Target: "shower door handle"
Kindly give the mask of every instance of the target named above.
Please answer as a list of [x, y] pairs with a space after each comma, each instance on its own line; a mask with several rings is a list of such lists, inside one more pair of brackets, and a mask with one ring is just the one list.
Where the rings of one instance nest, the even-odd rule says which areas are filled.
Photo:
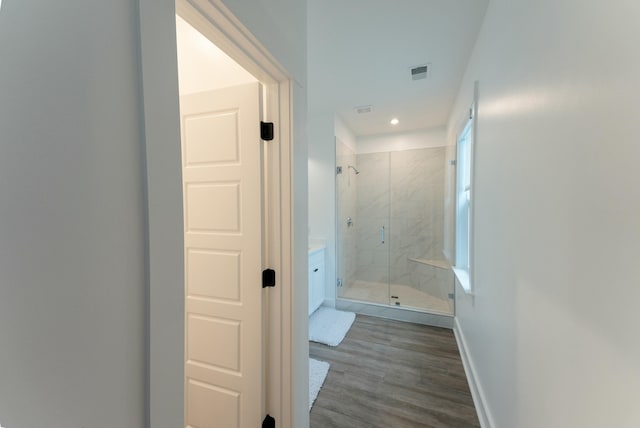
[[385, 228], [383, 225], [381, 228], [381, 243], [384, 244], [385, 242]]

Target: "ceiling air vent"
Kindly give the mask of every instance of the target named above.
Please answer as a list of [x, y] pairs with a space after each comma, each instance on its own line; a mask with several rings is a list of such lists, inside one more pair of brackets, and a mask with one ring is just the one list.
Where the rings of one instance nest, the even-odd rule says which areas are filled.
[[426, 65], [422, 65], [416, 66], [411, 68], [411, 75], [413, 81], [417, 80], [426, 79], [427, 77], [428, 68], [428, 64], [424, 64]]
[[354, 109], [357, 114], [362, 114], [371, 113], [373, 109], [372, 105], [365, 105], [367, 106], [363, 106], [355, 107]]

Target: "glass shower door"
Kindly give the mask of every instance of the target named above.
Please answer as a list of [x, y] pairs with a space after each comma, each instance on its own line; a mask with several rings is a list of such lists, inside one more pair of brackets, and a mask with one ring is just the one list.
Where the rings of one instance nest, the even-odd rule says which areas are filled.
[[390, 196], [389, 179], [389, 153], [360, 154], [356, 155], [348, 148], [337, 141], [337, 181], [338, 210], [337, 214], [338, 272], [339, 277], [338, 297], [372, 303], [388, 305], [390, 301], [389, 286], [389, 259], [390, 251], [389, 238], [390, 234], [389, 225]]
[[389, 285], [390, 273], [389, 269], [390, 241], [389, 213], [390, 207], [389, 168], [389, 153], [373, 153], [371, 154], [361, 154], [357, 156], [358, 167], [360, 172], [357, 176], [358, 184], [356, 213], [358, 221], [356, 225], [356, 240], [357, 262], [356, 287], [361, 289], [367, 301], [389, 305]]

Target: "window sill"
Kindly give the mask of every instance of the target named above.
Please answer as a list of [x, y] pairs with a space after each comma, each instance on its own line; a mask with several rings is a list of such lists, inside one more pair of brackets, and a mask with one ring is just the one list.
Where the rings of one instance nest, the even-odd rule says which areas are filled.
[[471, 288], [471, 283], [469, 273], [469, 271], [465, 269], [454, 267], [452, 267], [456, 280], [460, 285], [464, 292], [468, 295], [473, 295], [473, 292]]

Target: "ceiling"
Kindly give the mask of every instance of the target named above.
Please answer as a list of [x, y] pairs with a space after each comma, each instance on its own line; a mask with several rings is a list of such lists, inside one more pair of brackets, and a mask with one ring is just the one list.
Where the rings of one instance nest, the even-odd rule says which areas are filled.
[[[489, 0], [308, 0], [308, 74], [310, 111], [332, 109], [340, 116], [357, 136], [379, 134], [445, 126], [451, 110]], [[412, 81], [410, 71], [411, 67], [429, 63], [428, 79]], [[373, 112], [359, 116], [354, 110], [354, 106], [373, 105]], [[394, 116], [400, 121], [395, 127], [389, 123]]]
[[198, 31], [180, 17], [176, 16], [179, 88], [181, 95], [239, 85], [258, 81], [255, 77], [249, 73]]

